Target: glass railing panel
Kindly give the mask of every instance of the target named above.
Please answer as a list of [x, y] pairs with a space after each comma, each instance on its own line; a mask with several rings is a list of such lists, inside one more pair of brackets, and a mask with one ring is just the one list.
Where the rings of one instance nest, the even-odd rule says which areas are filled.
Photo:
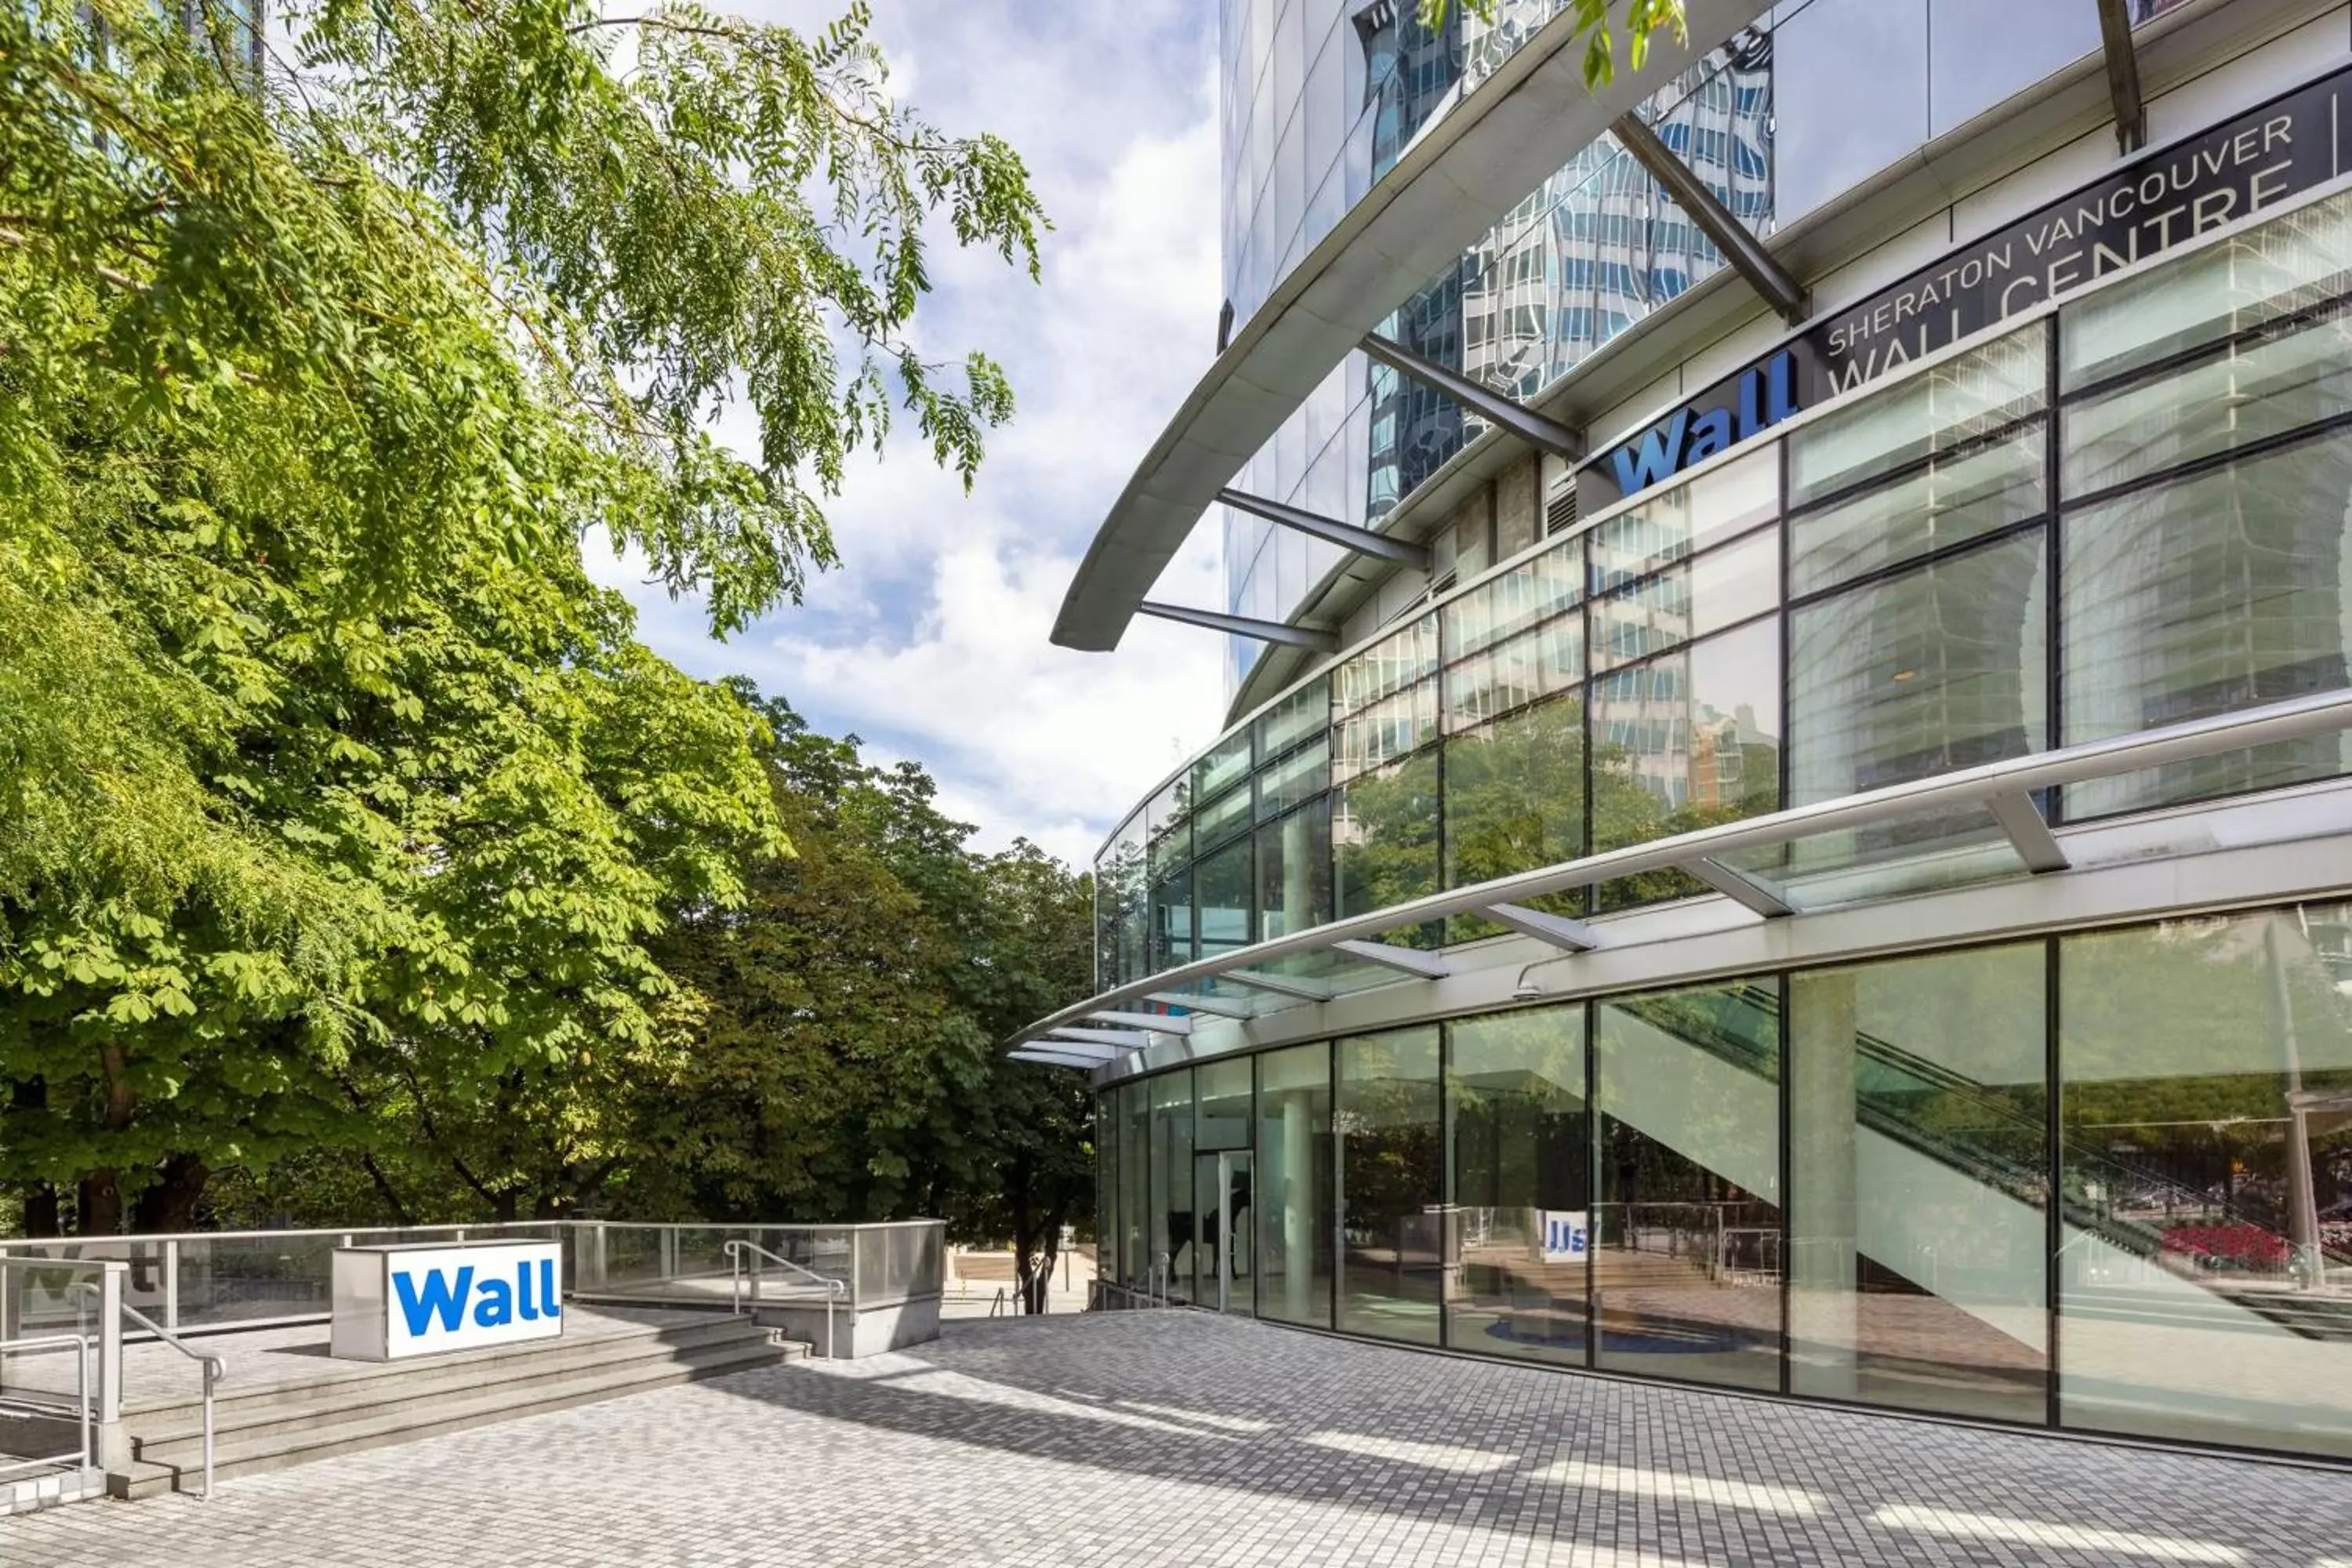
[[182, 1327], [210, 1327], [247, 1321], [328, 1314], [331, 1309], [331, 1257], [342, 1239], [340, 1234], [290, 1234], [287, 1235], [193, 1239], [181, 1242], [178, 1268], [179, 1321]]

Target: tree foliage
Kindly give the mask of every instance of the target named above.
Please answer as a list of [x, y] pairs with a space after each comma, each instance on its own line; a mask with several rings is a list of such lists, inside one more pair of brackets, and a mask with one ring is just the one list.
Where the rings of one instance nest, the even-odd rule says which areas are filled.
[[[910, 349], [931, 224], [1034, 271], [1041, 217], [1017, 157], [993, 137], [949, 138], [890, 100], [862, 5], [816, 37], [669, 6], [622, 20], [550, 0], [299, 0], [282, 12], [291, 51], [255, 50], [226, 13], [107, 0], [0, 8], [0, 1170], [37, 1225], [184, 1224], [213, 1170], [266, 1171], [325, 1148], [356, 1152], [386, 1205], [410, 1205], [376, 1156], [430, 1149], [460, 1198], [499, 1213], [563, 1207], [608, 1181], [635, 1144], [631, 1093], [681, 1073], [698, 1005], [652, 956], [660, 932], [743, 902], [751, 871], [787, 847], [751, 713], [738, 694], [689, 680], [635, 643], [629, 608], [586, 576], [583, 545], [600, 537], [639, 551], [672, 589], [703, 592], [722, 632], [790, 598], [835, 552], [822, 508], [849, 454], [908, 412], [935, 458], [970, 476], [1011, 395], [991, 362], [968, 358], [957, 384]], [[753, 457], [719, 444], [712, 422], [740, 405], [757, 426]]]
[[[1622, 31], [1626, 40], [1626, 69], [1638, 74], [1644, 67], [1653, 35], [1664, 31], [1679, 45], [1687, 45], [1686, 0], [1569, 0], [1578, 35], [1586, 40], [1581, 71], [1588, 89], [1596, 91], [1613, 81], [1617, 70], [1616, 35]], [[1435, 33], [1443, 26], [1454, 0], [1419, 0], [1416, 15], [1423, 27]], [[1461, 0], [1465, 13], [1488, 25], [1496, 24], [1508, 0]]]

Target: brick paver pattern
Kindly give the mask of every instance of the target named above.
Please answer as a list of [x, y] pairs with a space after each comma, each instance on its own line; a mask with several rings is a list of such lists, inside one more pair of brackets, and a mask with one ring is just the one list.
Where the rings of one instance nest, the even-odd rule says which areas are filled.
[[956, 1324], [940, 1342], [861, 1363], [766, 1369], [222, 1484], [219, 1499], [89, 1504], [0, 1522], [0, 1563], [142, 1568], [271, 1568], [278, 1564], [730, 1565], [970, 1565], [1572, 1564], [1598, 1568], [1761, 1563], [2086, 1564], [2179, 1563], [2352, 1568], [2352, 1476], [2329, 1470], [1946, 1426], [1383, 1348], [1191, 1312], [1169, 1311]]

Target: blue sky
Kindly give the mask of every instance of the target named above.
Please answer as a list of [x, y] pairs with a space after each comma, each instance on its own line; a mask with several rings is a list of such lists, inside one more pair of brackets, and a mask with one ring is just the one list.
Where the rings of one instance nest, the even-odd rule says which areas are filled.
[[[1055, 228], [1045, 239], [1041, 285], [987, 254], [934, 253], [935, 294], [923, 305], [918, 340], [928, 359], [952, 362], [977, 346], [1006, 366], [1019, 403], [969, 496], [914, 440], [896, 440], [884, 462], [861, 461], [830, 511], [844, 564], [814, 582], [806, 601], [721, 644], [707, 637], [701, 607], [645, 586], [625, 564], [591, 550], [592, 566], [639, 605], [641, 636], [661, 654], [698, 675], [748, 674], [831, 733], [856, 732], [877, 760], [915, 758], [940, 781], [942, 804], [992, 849], [1022, 835], [1079, 864], [1146, 789], [1214, 733], [1223, 708], [1216, 636], [1140, 618], [1114, 655], [1081, 654], [1050, 647], [1046, 634], [1079, 554], [1140, 457], [1212, 356], [1219, 300], [1213, 0], [879, 0], [876, 22], [896, 94], [947, 132], [995, 131], [1022, 153]], [[1206, 606], [1221, 600], [1214, 526], [1204, 524], [1162, 580], [1157, 596]], [[783, 0], [721, 6], [804, 27], [827, 20], [838, 7]]]

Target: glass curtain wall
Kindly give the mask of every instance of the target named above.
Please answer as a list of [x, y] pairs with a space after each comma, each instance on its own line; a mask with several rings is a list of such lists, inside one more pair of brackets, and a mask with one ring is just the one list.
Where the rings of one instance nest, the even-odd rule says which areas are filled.
[[1744, 1387], [1780, 1388], [1781, 1329], [1780, 982], [1764, 979], [1619, 999], [1599, 1005], [1596, 1030], [1596, 1105], [1599, 1111], [1599, 1196], [1594, 1217], [1593, 1289], [1600, 1367]]
[[1340, 1246], [1339, 1328], [1350, 1332], [1433, 1345], [1441, 1342], [1440, 1303], [1444, 1255], [1439, 1030], [1434, 1025], [1338, 1042], [1337, 1114]]
[[[2352, 1458], [2352, 902], [2328, 901], [2011, 942], [1472, 1017], [1219, 1059], [1104, 1093], [1106, 1234], [1109, 1273], [1156, 1292], [1149, 1237], [1178, 1244], [1171, 1295], [1213, 1305], [1217, 1247], [1232, 1247], [1233, 1309], [1265, 1318], [1475, 1352], [2007, 1422]], [[1232, 1236], [1216, 1217], [1220, 1176], [1231, 1179]]]
[[1454, 1235], [1447, 1342], [1457, 1348], [1578, 1364], [1585, 1361], [1591, 1226], [1591, 1132], [1587, 1104], [1586, 1007], [1577, 1005], [1507, 1013], [1449, 1025], [1445, 1092]]
[[[1751, 815], [2352, 684], [2352, 195], [2335, 195], [2115, 283], [1867, 394], [1475, 580], [1237, 729], [1116, 835], [1097, 862], [1103, 977], [1129, 982], [1182, 955], [1276, 936], [1433, 891]], [[1990, 814], [1974, 809], [1806, 841], [1739, 868], [1791, 885], [1810, 907], [1961, 882], [2008, 860]], [[2352, 773], [2352, 735], [2331, 734], [2070, 787], [2044, 806], [2074, 821]], [[1556, 899], [1557, 910], [1614, 909], [1700, 890], [1669, 872]], [[1467, 940], [1492, 928], [1469, 919], [1392, 940]]]
[[2036, 942], [1797, 974], [1790, 981], [1790, 1386], [1792, 1393], [2023, 1422], [2041, 1422], [2046, 1409], [2048, 1191], [2044, 943]]
[[2059, 1062], [2065, 1221], [2059, 1282], [2059, 1409], [2064, 1424], [2164, 1437], [2352, 1456], [2352, 904], [2314, 905], [2066, 938], [2060, 944]]
[[1257, 1133], [1255, 1184], [1261, 1202], [1255, 1224], [1258, 1234], [1257, 1302], [1260, 1316], [1321, 1327], [1331, 1326], [1336, 1218], [1330, 1048], [1319, 1043], [1265, 1053], [1257, 1058]]
[[1151, 1155], [1150, 1171], [1152, 1261], [1160, 1268], [1171, 1299], [1188, 1301], [1196, 1264], [1192, 1160], [1194, 1123], [1193, 1075], [1189, 1068], [1149, 1079], [1150, 1089]]

